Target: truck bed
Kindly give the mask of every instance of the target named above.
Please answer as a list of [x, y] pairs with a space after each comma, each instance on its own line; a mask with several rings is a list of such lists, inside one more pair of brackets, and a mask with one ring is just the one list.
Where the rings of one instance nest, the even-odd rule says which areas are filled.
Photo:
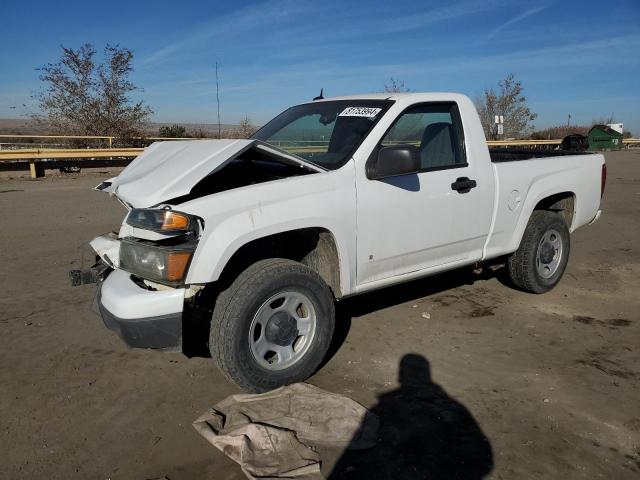
[[559, 156], [576, 155], [587, 155], [591, 152], [572, 151], [564, 150], [532, 149], [528, 149], [524, 148], [520, 149], [510, 148], [490, 148], [489, 150], [492, 163], [493, 162], [506, 162], [527, 160], [537, 158], [543, 158]]

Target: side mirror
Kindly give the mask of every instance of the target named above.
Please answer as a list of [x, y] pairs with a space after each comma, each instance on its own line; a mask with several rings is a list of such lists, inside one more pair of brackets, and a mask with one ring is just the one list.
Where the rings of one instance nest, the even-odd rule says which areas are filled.
[[367, 177], [372, 180], [377, 180], [389, 177], [398, 176], [416, 173], [421, 170], [421, 163], [419, 151], [417, 147], [409, 145], [399, 145], [395, 146], [382, 147], [377, 154], [367, 166]]

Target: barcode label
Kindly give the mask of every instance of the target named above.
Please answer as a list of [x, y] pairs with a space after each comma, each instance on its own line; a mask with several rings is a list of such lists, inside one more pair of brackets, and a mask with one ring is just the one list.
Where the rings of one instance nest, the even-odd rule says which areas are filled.
[[367, 107], [346, 107], [338, 116], [359, 117], [364, 117], [371, 118], [376, 116], [381, 110], [381, 108]]

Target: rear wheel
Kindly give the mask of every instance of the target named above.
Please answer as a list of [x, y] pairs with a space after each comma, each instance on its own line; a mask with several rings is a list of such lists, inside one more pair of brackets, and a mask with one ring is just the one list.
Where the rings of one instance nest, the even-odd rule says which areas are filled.
[[510, 278], [513, 284], [520, 289], [534, 293], [543, 293], [549, 291], [558, 283], [564, 272], [567, 264], [570, 248], [570, 236], [566, 223], [558, 213], [550, 211], [534, 211], [525, 230], [520, 246], [509, 258], [507, 265]]
[[287, 384], [303, 380], [310, 376], [320, 364], [330, 345], [335, 320], [333, 297], [328, 287], [316, 272], [297, 262], [284, 259], [266, 259], [251, 265], [218, 297], [212, 318], [210, 334], [210, 350], [213, 358], [227, 378], [245, 390], [254, 391], [265, 391]]

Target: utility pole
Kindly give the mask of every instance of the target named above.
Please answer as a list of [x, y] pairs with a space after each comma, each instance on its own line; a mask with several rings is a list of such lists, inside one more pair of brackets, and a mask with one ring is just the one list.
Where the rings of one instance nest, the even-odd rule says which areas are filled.
[[570, 115], [572, 114], [568, 114], [567, 127], [568, 129], [570, 126], [570, 120], [572, 116]]
[[218, 63], [217, 60], [215, 64], [216, 78], [216, 89], [217, 109], [218, 131], [218, 137], [220, 140], [221, 136], [220, 111], [219, 88], [218, 69]]

